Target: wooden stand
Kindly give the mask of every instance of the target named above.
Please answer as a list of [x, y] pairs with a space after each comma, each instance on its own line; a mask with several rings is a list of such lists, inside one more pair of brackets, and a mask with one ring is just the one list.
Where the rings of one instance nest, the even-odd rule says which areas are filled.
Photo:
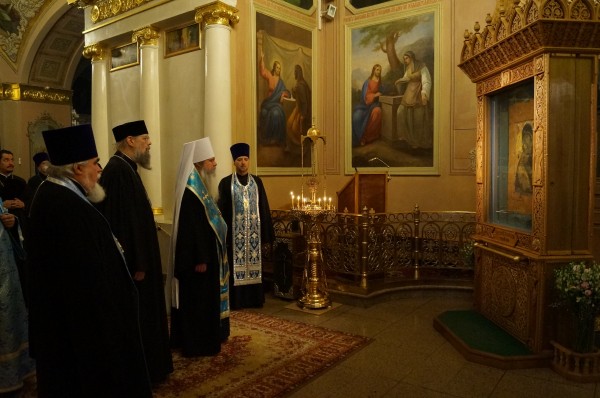
[[385, 213], [387, 210], [386, 206], [387, 198], [387, 182], [388, 174], [365, 174], [355, 173], [350, 181], [344, 187], [341, 191], [337, 192], [338, 200], [338, 212], [344, 212], [346, 208], [349, 213], [361, 213], [366, 206], [368, 211], [372, 209], [377, 213]]

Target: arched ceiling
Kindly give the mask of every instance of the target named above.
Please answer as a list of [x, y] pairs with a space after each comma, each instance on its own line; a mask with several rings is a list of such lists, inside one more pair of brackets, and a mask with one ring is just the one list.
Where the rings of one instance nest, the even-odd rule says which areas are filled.
[[75, 7], [69, 7], [68, 11], [58, 20], [50, 30], [38, 49], [32, 64], [29, 76], [29, 84], [33, 85], [50, 86], [48, 87], [70, 89], [72, 77], [77, 64], [81, 57], [81, 50], [83, 46], [84, 38], [82, 33], [84, 29], [84, 13], [82, 9]]

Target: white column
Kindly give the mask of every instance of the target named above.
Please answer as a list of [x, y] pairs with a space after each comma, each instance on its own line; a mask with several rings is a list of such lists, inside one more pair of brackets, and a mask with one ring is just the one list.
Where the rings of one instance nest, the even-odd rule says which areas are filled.
[[91, 89], [92, 95], [92, 128], [94, 132], [94, 137], [101, 164], [105, 165], [112, 153], [112, 144], [113, 140], [112, 131], [108, 125], [108, 98], [109, 98], [107, 77], [108, 75], [108, 64], [105, 50], [99, 43], [84, 47], [83, 54], [85, 58], [91, 59], [92, 67], [92, 85]]
[[231, 174], [231, 155], [229, 149], [232, 143], [232, 121], [230, 41], [231, 31], [231, 26], [239, 21], [239, 17], [234, 15], [239, 10], [218, 1], [205, 7], [197, 8], [195, 20], [203, 25], [205, 52], [205, 104], [204, 133], [210, 138], [218, 165], [215, 174], [209, 182], [211, 194], [216, 198], [218, 182], [225, 176]]
[[140, 46], [140, 116], [145, 122], [150, 136], [151, 144], [152, 170], [138, 169], [152, 205], [154, 215], [163, 215], [162, 196], [162, 173], [160, 115], [160, 100], [158, 62], [158, 41], [159, 35], [157, 30], [152, 27], [146, 27], [133, 33], [133, 40], [139, 42]]

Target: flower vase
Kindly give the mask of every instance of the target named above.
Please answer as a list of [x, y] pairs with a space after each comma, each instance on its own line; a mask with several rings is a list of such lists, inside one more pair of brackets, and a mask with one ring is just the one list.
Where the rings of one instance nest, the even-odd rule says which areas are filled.
[[592, 353], [595, 349], [595, 314], [584, 313], [576, 314], [576, 327], [575, 334], [574, 351], [581, 353]]

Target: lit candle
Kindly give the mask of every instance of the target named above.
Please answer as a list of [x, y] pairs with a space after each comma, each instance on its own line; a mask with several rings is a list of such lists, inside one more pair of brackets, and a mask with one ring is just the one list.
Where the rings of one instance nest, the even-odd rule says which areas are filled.
[[290, 192], [291, 198], [292, 209], [294, 209], [294, 196], [293, 192]]
[[331, 197], [329, 198], [328, 209], [331, 209], [331, 199], [332, 201]]

